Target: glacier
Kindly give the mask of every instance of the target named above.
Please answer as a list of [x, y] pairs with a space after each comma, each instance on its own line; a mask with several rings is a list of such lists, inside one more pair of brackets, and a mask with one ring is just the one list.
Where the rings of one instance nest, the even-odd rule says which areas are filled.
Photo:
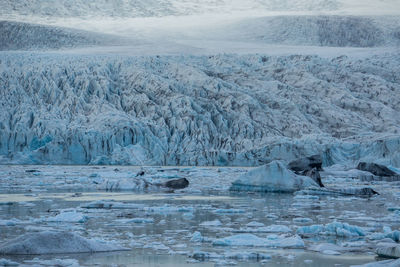
[[330, 57], [301, 55], [281, 56], [224, 54], [208, 56], [153, 56], [131, 57], [112, 55], [97, 56], [89, 55], [64, 55], [56, 53], [24, 52], [0, 52], [0, 155], [2, 163], [39, 164], [92, 164], [256, 166], [278, 159], [289, 161], [306, 155], [321, 154], [325, 166], [343, 162], [375, 162], [398, 168], [400, 164], [399, 104], [400, 100], [400, 57], [398, 53], [360, 58], [348, 56]]

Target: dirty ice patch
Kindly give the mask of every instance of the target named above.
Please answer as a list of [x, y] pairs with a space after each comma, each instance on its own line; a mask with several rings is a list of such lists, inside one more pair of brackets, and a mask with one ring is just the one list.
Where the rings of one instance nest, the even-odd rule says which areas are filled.
[[251, 234], [238, 234], [214, 240], [212, 244], [215, 246], [239, 246], [262, 247], [268, 247], [291, 248], [304, 248], [304, 242], [298, 235], [290, 237], [281, 236], [277, 235], [271, 235], [266, 238], [261, 238], [255, 235]]
[[126, 250], [126, 248], [114, 243], [101, 240], [96, 240], [88, 239], [73, 233], [67, 232], [47, 232], [31, 233], [22, 235], [14, 239], [0, 245], [0, 254], [17, 255], [53, 254], [80, 253], [102, 252], [113, 251]]

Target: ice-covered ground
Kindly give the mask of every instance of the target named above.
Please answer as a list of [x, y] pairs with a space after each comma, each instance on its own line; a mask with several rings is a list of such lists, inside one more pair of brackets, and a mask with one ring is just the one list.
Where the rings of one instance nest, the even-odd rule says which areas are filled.
[[[87, 266], [97, 263], [118, 263], [132, 266], [162, 262], [171, 266], [205, 264], [225, 264], [277, 266], [281, 264], [296, 266], [334, 266], [337, 262], [345, 266], [375, 261], [375, 250], [383, 245], [396, 245], [400, 238], [400, 207], [400, 187], [398, 182], [375, 182], [370, 186], [381, 194], [368, 199], [353, 197], [293, 194], [266, 194], [227, 193], [231, 183], [250, 168], [170, 167], [90, 166], [32, 166], [2, 165], [0, 169], [0, 181], [2, 185], [0, 195], [0, 251], [30, 252], [27, 242], [43, 255], [2, 255], [3, 261], [15, 262], [29, 266], [34, 264], [67, 266], [71, 264]], [[178, 177], [186, 177], [190, 182], [189, 187], [172, 193], [149, 188], [136, 187], [138, 178], [152, 183]], [[322, 173], [324, 183], [327, 187], [338, 186], [345, 188], [365, 186], [365, 182], [349, 177], [333, 167]], [[70, 254], [58, 255], [45, 255], [62, 249], [63, 243], [52, 246], [48, 244], [66, 234], [58, 231], [67, 231], [75, 233], [65, 248], [71, 248]], [[76, 254], [78, 247], [83, 251], [87, 249], [111, 250], [128, 248], [128, 251], [112, 252], [97, 254]], [[53, 235], [44, 244], [39, 237]], [[12, 240], [20, 235], [25, 238]]]

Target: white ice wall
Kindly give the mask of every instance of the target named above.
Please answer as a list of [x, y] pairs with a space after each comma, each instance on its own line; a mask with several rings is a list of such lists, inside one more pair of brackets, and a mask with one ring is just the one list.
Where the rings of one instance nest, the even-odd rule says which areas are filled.
[[0, 151], [2, 163], [129, 164], [208, 165], [258, 165], [274, 159], [290, 160], [298, 156], [323, 153], [326, 165], [347, 160], [370, 159], [400, 167], [400, 115], [400, 58], [397, 54], [360, 59], [342, 57], [330, 59], [313, 56], [290, 56], [270, 57], [258, 55], [248, 56], [227, 55], [211, 56], [158, 56], [125, 58], [117, 56], [91, 56], [27, 53], [2, 53], [0, 55]]

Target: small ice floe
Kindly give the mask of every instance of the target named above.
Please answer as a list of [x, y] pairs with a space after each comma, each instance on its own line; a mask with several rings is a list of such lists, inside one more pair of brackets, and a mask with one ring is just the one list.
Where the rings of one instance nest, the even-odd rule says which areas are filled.
[[99, 201], [95, 201], [81, 205], [81, 208], [90, 209], [140, 209], [144, 208], [145, 204], [131, 203], [125, 203], [119, 202], [109, 201], [97, 200]]
[[398, 260], [385, 260], [373, 262], [361, 265], [353, 265], [350, 267], [399, 267], [400, 265], [400, 259], [396, 259]]
[[297, 235], [288, 237], [281, 235], [270, 235], [265, 238], [261, 238], [255, 235], [251, 234], [239, 234], [217, 239], [211, 243], [215, 246], [240, 246], [263, 247], [268, 247], [291, 248], [304, 248], [304, 241]]
[[297, 217], [299, 218], [295, 218], [294, 217], [293, 222], [299, 224], [303, 224], [312, 223], [313, 221], [313, 220], [309, 218]]
[[371, 234], [366, 237], [371, 240], [381, 240], [387, 238], [388, 238], [396, 242], [400, 242], [400, 232], [399, 230], [396, 230], [392, 231], [386, 231], [383, 233], [376, 232]]
[[217, 227], [222, 225], [221, 220], [220, 222], [217, 218], [216, 220], [210, 221], [206, 221], [199, 224], [200, 226], [207, 227]]
[[377, 246], [376, 252], [380, 257], [393, 258], [400, 258], [400, 245], [399, 245], [396, 243], [386, 243], [381, 242], [383, 243], [378, 243]]
[[241, 261], [250, 261], [248, 260], [258, 261], [267, 259], [271, 259], [271, 257], [269, 254], [254, 252], [242, 252], [236, 251], [230, 252], [226, 252], [223, 254], [219, 254], [212, 252], [199, 251], [195, 251], [190, 257], [199, 261], [204, 261], [216, 259], [231, 259]]
[[136, 240], [134, 240], [130, 242], [129, 245], [130, 247], [135, 248], [141, 248], [145, 245], [143, 243], [135, 241]]
[[25, 234], [0, 245], [0, 254], [17, 255], [48, 254], [82, 253], [126, 250], [128, 249], [114, 243], [98, 240], [87, 239], [74, 233], [66, 232], [46, 232], [32, 233]]
[[23, 222], [23, 221], [13, 218], [15, 219], [1, 220], [0, 221], [0, 226], [16, 226], [18, 224], [22, 224]]
[[297, 193], [296, 191], [294, 198], [294, 199], [299, 200], [319, 200], [320, 198], [319, 196], [313, 195], [308, 195], [296, 194]]
[[325, 225], [315, 225], [299, 227], [297, 230], [297, 234], [304, 235], [316, 235], [320, 234], [325, 235], [331, 235], [343, 237], [348, 237], [365, 236], [365, 232], [364, 231], [361, 227], [347, 224], [348, 223], [333, 222]]
[[309, 177], [297, 175], [286, 167], [284, 163], [279, 161], [273, 161], [270, 163], [254, 169], [240, 176], [237, 180], [232, 183], [230, 190], [235, 191], [245, 191], [268, 192], [292, 192], [311, 187], [319, 187], [316, 182]]
[[343, 252], [347, 250], [347, 249], [337, 245], [329, 243], [323, 243], [315, 245], [314, 245], [309, 248], [309, 250], [319, 252], [323, 254], [330, 255], [340, 255], [342, 251]]
[[47, 218], [47, 221], [50, 222], [62, 222], [79, 223], [83, 223], [87, 221], [88, 219], [89, 218], [82, 213], [74, 211], [64, 211], [66, 212], [62, 212], [57, 215], [53, 217]]
[[262, 227], [266, 225], [264, 224], [259, 222], [253, 221], [246, 224], [247, 227]]
[[164, 215], [174, 213], [181, 213], [179, 212], [185, 213], [190, 212], [194, 212], [194, 208], [190, 206], [189, 207], [183, 206], [178, 206], [162, 205], [164, 206], [145, 207], [142, 209], [146, 212], [150, 213], [154, 213]]
[[191, 239], [189, 240], [192, 242], [202, 242], [204, 241], [204, 237], [202, 235], [199, 231], [195, 231], [192, 235]]
[[19, 264], [19, 263], [6, 259], [2, 258], [0, 258], [0, 266], [18, 266]]
[[117, 222], [126, 224], [124, 223], [132, 223], [141, 224], [150, 223], [154, 223], [154, 219], [152, 218], [142, 218], [138, 217], [136, 218], [126, 219], [122, 219], [114, 220]]
[[214, 213], [223, 214], [232, 214], [245, 213], [245, 210], [241, 209], [231, 208], [229, 209], [217, 209], [213, 210]]
[[162, 243], [160, 242], [154, 242], [147, 244], [143, 246], [143, 248], [147, 248], [155, 250], [170, 250], [170, 248]]
[[43, 266], [48, 266], [67, 267], [79, 267], [80, 265], [78, 260], [74, 259], [58, 259], [46, 260], [35, 258], [33, 259], [24, 261], [24, 263], [34, 264], [34, 266], [38, 266], [36, 265]]
[[287, 233], [291, 232], [291, 229], [288, 227], [284, 225], [268, 225], [270, 226], [258, 227], [247, 227], [238, 229], [234, 229], [233, 232], [248, 233]]

